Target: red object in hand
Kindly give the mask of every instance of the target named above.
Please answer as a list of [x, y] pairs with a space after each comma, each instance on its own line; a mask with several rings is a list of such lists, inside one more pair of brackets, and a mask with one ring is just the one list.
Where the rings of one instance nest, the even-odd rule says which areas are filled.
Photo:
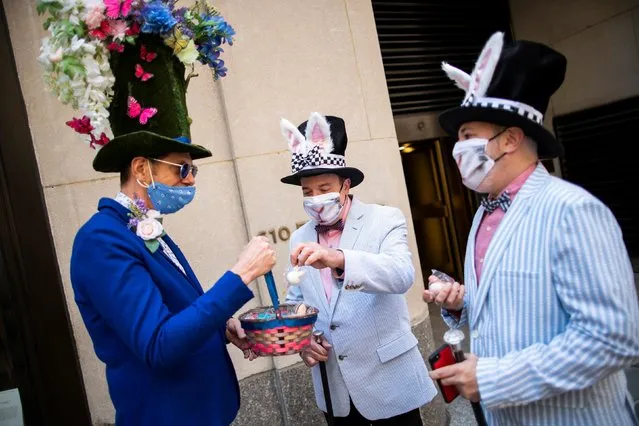
[[[429, 362], [433, 370], [457, 363], [452, 350], [448, 344], [444, 344], [429, 356]], [[442, 385], [438, 378], [437, 382], [445, 402], [448, 403], [452, 402], [459, 394], [456, 387], [451, 385], [445, 386]]]

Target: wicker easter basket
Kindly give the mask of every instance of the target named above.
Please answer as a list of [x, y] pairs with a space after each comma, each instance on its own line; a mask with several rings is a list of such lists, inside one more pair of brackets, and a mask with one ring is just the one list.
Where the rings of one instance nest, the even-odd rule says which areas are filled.
[[318, 309], [307, 305], [305, 315], [297, 315], [296, 312], [299, 305], [291, 304], [281, 304], [277, 309], [272, 306], [255, 308], [247, 311], [240, 315], [239, 319], [254, 352], [261, 356], [279, 356], [297, 354], [310, 344], [314, 324], [317, 319]]

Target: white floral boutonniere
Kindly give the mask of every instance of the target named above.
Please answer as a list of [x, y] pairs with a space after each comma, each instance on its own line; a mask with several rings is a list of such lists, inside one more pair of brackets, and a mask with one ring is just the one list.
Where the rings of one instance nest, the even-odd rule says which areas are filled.
[[129, 220], [128, 227], [136, 232], [136, 235], [142, 239], [151, 253], [155, 253], [159, 247], [160, 244], [158, 239], [166, 234], [163, 227], [161, 214], [155, 210], [147, 208], [144, 201], [136, 197], [134, 201], [130, 206]]

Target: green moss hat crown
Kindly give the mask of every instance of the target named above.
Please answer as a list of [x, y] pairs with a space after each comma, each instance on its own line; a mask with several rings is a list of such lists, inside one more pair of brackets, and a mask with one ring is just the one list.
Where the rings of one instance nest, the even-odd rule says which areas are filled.
[[121, 172], [135, 156], [152, 157], [175, 152], [189, 153], [194, 160], [211, 156], [211, 152], [202, 146], [191, 143], [190, 126], [186, 102], [186, 89], [189, 81], [185, 77], [185, 67], [159, 37], [151, 35], [140, 35], [133, 46], [128, 46], [121, 52], [112, 53], [110, 63], [115, 79], [113, 99], [109, 108], [109, 119], [114, 138], [99, 150], [93, 161], [94, 170], [102, 172]]

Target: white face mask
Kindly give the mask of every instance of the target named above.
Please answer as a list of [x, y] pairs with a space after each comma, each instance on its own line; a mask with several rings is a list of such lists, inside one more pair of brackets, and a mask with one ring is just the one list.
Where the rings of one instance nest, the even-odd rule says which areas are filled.
[[501, 132], [490, 139], [482, 138], [474, 138], [459, 142], [455, 144], [452, 154], [459, 168], [464, 185], [470, 189], [479, 192], [485, 192], [481, 186], [486, 177], [494, 166], [496, 161], [498, 161], [507, 153], [504, 153], [494, 160], [489, 157], [486, 151], [486, 147], [489, 141], [499, 136]]
[[304, 197], [303, 201], [304, 209], [310, 218], [323, 225], [331, 225], [338, 220], [344, 205], [340, 201], [340, 192], [332, 192], [312, 197]]

